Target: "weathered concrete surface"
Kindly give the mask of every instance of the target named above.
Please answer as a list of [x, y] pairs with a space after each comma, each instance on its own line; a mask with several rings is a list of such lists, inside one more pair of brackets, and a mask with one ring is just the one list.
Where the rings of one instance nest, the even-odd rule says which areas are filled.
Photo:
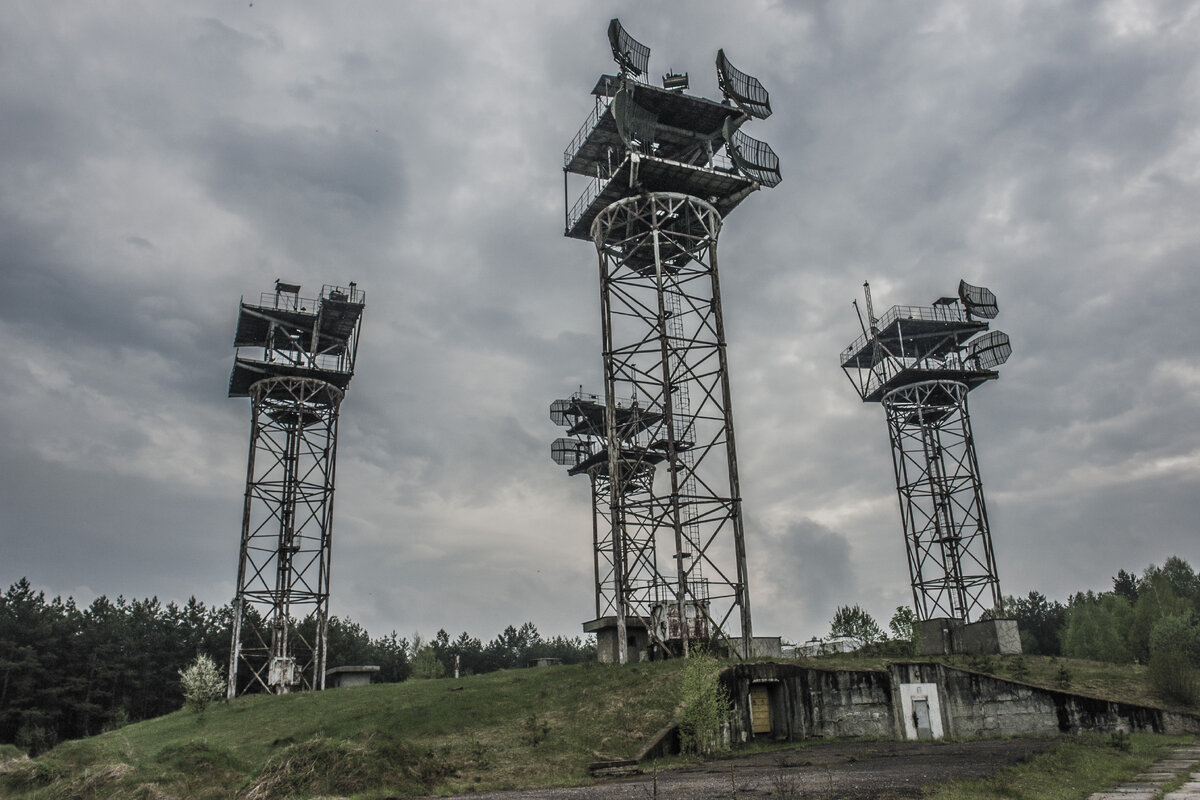
[[952, 618], [934, 618], [917, 623], [919, 636], [919, 653], [924, 656], [962, 654], [973, 655], [1020, 654], [1022, 649], [1018, 627], [1014, 619], [997, 619], [968, 623]]
[[1200, 800], [1200, 773], [1191, 773], [1190, 778], [1181, 788], [1164, 795], [1159, 784], [1173, 781], [1194, 768], [1200, 761], [1200, 747], [1185, 747], [1173, 751], [1169, 757], [1161, 759], [1145, 772], [1137, 776], [1133, 780], [1089, 796], [1088, 800]]
[[1200, 717], [1041, 688], [932, 663], [913, 662], [889, 664], [889, 672], [896, 683], [934, 683], [939, 685], [945, 733], [951, 737], [1025, 735], [1046, 735], [1084, 731], [1113, 732], [1200, 733]]
[[[1083, 731], [1142, 731], [1162, 733], [1200, 733], [1200, 717], [1040, 688], [929, 662], [900, 662], [889, 665], [888, 671], [825, 670], [784, 663], [749, 663], [729, 667], [722, 677], [734, 707], [729, 733], [731, 742], [744, 742], [756, 737], [793, 741], [831, 737], [915, 738], [921, 734], [954, 738], [1061, 734]], [[751, 692], [766, 694], [769, 728], [756, 734], [751, 700]], [[913, 718], [918, 695], [933, 717], [930, 727], [919, 730]], [[760, 724], [764, 708], [759, 705]]]
[[770, 707], [771, 727], [770, 738], [795, 741], [814, 738], [849, 737], [891, 738], [895, 737], [890, 680], [886, 671], [821, 670], [780, 663], [755, 663], [732, 666], [723, 673], [723, 679], [735, 707], [730, 732], [731, 742], [745, 742], [754, 736], [749, 696], [751, 685], [766, 686]]

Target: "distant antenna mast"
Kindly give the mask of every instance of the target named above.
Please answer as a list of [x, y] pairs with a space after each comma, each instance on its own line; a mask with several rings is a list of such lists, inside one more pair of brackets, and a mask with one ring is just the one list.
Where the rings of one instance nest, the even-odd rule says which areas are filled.
[[274, 292], [263, 293], [257, 304], [241, 302], [234, 343], [237, 353], [229, 384], [229, 397], [249, 397], [252, 402], [252, 421], [227, 688], [227, 697], [250, 692], [284, 693], [298, 689], [324, 689], [325, 676], [335, 461], [340, 403], [353, 374], [365, 295], [351, 282], [348, 288], [325, 285], [318, 299], [301, 299], [299, 285], [276, 281]]
[[841, 353], [841, 366], [864, 402], [881, 402], [887, 415], [897, 489], [904, 529], [915, 608], [920, 619], [953, 618], [969, 623], [987, 612], [1000, 613], [1001, 595], [967, 403], [968, 392], [999, 376], [996, 370], [1012, 354], [1008, 336], [1000, 331], [985, 332], [998, 311], [995, 296], [987, 289], [960, 282], [958, 297], [942, 297], [928, 307], [895, 306], [877, 320], [873, 311], [869, 285], [864, 283], [869, 329]]
[[[741, 502], [715, 246], [724, 217], [754, 191], [780, 183], [779, 161], [771, 147], [740, 130], [746, 121], [771, 115], [769, 97], [757, 79], [738, 71], [720, 51], [716, 68], [725, 103], [687, 95], [687, 73], [667, 72], [662, 89], [647, 83], [650, 49], [636, 40], [614, 19], [607, 30], [620, 78], [602, 76], [595, 87], [596, 107], [564, 154], [565, 236], [592, 241], [599, 255], [605, 386], [603, 406], [597, 397], [586, 410], [575, 401], [556, 401], [551, 413], [578, 435], [556, 441], [551, 452], [571, 473], [592, 475], [598, 571], [596, 618], [584, 630], [597, 633], [601, 659], [625, 662], [645, 642], [648, 656], [685, 655], [693, 640], [706, 640], [740, 655], [750, 653], [752, 632]], [[583, 175], [589, 183], [573, 205], [566, 190], [569, 175]], [[616, 398], [637, 398], [639, 406], [625, 405]]]

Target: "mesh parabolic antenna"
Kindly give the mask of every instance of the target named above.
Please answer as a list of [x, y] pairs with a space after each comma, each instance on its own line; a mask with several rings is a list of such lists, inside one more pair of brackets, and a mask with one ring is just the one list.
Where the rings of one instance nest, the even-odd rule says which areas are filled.
[[985, 287], [980, 287], [969, 284], [964, 280], [960, 280], [959, 289], [959, 296], [969, 315], [985, 319], [994, 319], [998, 313], [998, 307], [996, 295]]
[[769, 93], [758, 79], [737, 69], [729, 62], [722, 49], [718, 51], [716, 63], [719, 85], [725, 97], [733, 102], [750, 116], [764, 119], [770, 116], [772, 112], [769, 100]]
[[649, 47], [639, 42], [627, 33], [617, 18], [613, 18], [609, 23], [608, 35], [614, 58], [623, 71], [627, 71], [636, 76], [647, 74], [650, 51]]
[[592, 455], [591, 446], [586, 442], [569, 438], [559, 438], [553, 441], [551, 449], [552, 461], [561, 466], [574, 467]]
[[779, 184], [782, 180], [779, 164], [779, 158], [768, 143], [749, 136], [736, 127], [732, 119], [728, 119], [724, 122], [723, 133], [729, 154], [740, 172], [764, 186], [770, 188]]
[[1001, 331], [990, 331], [970, 341], [967, 348], [967, 360], [975, 363], [979, 369], [990, 370], [1005, 363], [1011, 355], [1012, 350], [1009, 336]]

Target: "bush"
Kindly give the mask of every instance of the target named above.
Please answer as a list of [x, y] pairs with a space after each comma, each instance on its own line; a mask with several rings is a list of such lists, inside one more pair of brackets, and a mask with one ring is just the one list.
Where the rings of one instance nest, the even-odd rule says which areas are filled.
[[1151, 686], [1155, 693], [1167, 701], [1189, 706], [1195, 705], [1200, 697], [1200, 680], [1195, 669], [1182, 649], [1168, 647], [1152, 652], [1148, 667], [1148, 675]]
[[727, 720], [730, 706], [728, 695], [720, 680], [721, 665], [718, 660], [696, 648], [692, 652], [682, 673], [680, 690], [682, 707], [679, 722], [682, 751], [706, 755], [726, 748], [722, 729]]
[[199, 654], [189, 666], [179, 672], [186, 708], [198, 714], [202, 713], [212, 701], [220, 698], [225, 690], [225, 682], [212, 659], [207, 654]]
[[1150, 653], [1148, 668], [1149, 681], [1155, 693], [1167, 701], [1189, 706], [1195, 705], [1200, 697], [1200, 679], [1196, 667], [1200, 662], [1200, 622], [1193, 613], [1175, 615], [1167, 615], [1159, 619], [1153, 626], [1149, 637]]

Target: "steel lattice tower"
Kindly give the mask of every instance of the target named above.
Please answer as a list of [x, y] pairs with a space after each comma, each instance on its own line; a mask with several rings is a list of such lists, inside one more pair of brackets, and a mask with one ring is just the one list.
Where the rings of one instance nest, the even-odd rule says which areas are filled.
[[[687, 653], [691, 640], [704, 640], [743, 654], [750, 652], [752, 625], [733, 421], [717, 263], [717, 241], [723, 218], [755, 190], [780, 183], [779, 160], [769, 146], [742, 133], [741, 126], [752, 117], [766, 118], [771, 112], [768, 94], [758, 80], [735, 69], [720, 51], [717, 57], [718, 79], [725, 103], [687, 95], [687, 75], [665, 74], [662, 89], [646, 82], [650, 50], [629, 36], [614, 18], [608, 34], [620, 75], [602, 75], [593, 90], [595, 108], [564, 154], [565, 235], [594, 242], [599, 260], [604, 382], [604, 399], [580, 394], [551, 406], [554, 421], [569, 427], [573, 438], [557, 440], [551, 452], [557, 462], [591, 478], [598, 618], [583, 628], [615, 638], [615, 660], [626, 662], [631, 639], [644, 641], [650, 657]], [[572, 173], [589, 179], [577, 201], [570, 203], [567, 180]]]
[[[299, 298], [300, 286], [277, 282], [274, 293], [264, 293], [257, 305], [241, 302], [234, 344], [238, 350], [229, 384], [229, 396], [251, 398], [252, 418], [227, 691], [228, 696], [257, 691], [283, 693], [296, 689], [324, 689], [338, 415], [340, 404], [353, 373], [364, 298], [353, 282], [348, 288], [325, 286], [316, 300]], [[242, 357], [245, 349], [256, 357]]]
[[984, 333], [999, 309], [991, 291], [960, 282], [958, 297], [943, 297], [929, 307], [894, 306], [878, 319], [874, 317], [869, 287], [865, 285], [868, 322], [862, 336], [841, 353], [841, 365], [864, 402], [881, 402], [886, 414], [915, 607], [919, 619], [952, 618], [966, 623], [978, 620], [984, 612], [1001, 613], [1001, 596], [967, 400], [970, 391], [999, 376], [996, 370], [1012, 354], [1008, 335], [998, 331]]

